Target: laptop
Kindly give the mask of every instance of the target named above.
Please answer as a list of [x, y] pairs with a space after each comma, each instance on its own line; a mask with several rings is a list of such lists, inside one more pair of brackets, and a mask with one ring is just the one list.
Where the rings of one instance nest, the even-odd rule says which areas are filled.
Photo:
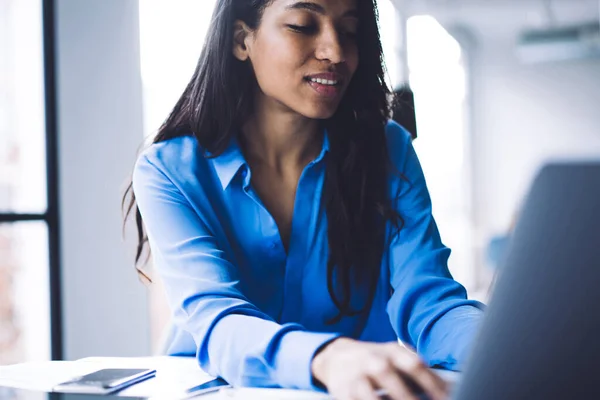
[[586, 163], [570, 164], [548, 164], [537, 175], [528, 195], [501, 267], [485, 317], [464, 372], [455, 388], [452, 398], [456, 400], [571, 399], [600, 399], [600, 163]]

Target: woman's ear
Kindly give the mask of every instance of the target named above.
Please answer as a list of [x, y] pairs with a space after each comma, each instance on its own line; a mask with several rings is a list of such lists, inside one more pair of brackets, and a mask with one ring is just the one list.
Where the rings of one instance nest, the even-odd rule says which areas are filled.
[[246, 61], [249, 57], [249, 53], [248, 49], [247, 42], [251, 35], [251, 31], [247, 25], [241, 20], [236, 20], [234, 24], [233, 42], [233, 53], [236, 58], [241, 61]]

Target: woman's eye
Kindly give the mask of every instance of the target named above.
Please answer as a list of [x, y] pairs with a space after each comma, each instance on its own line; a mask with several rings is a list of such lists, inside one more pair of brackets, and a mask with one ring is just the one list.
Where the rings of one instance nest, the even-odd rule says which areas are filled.
[[357, 33], [353, 31], [347, 31], [343, 33], [343, 35], [351, 39], [355, 39], [357, 35]]
[[348, 24], [345, 26], [343, 25], [338, 28], [341, 36], [351, 39], [355, 39], [357, 36], [357, 28], [352, 24]]
[[315, 31], [315, 27], [311, 25], [298, 25], [288, 24], [287, 26], [292, 30], [300, 33], [307, 34], [313, 33]]

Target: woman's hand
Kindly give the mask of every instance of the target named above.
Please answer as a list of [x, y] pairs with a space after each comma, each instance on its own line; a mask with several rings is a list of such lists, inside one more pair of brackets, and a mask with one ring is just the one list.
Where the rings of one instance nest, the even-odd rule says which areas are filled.
[[434, 373], [430, 371], [419, 357], [396, 342], [382, 343], [361, 342], [348, 338], [339, 338], [326, 345], [313, 359], [311, 369], [314, 377], [324, 385], [335, 400], [376, 400], [380, 399], [376, 391], [383, 389], [389, 398], [395, 400], [418, 400], [417, 392], [424, 392], [433, 400], [442, 400], [447, 398], [447, 387], [444, 381]]

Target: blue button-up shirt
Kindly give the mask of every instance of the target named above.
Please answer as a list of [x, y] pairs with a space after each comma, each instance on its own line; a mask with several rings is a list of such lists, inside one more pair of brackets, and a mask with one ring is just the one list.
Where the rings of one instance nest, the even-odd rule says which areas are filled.
[[465, 359], [482, 315], [480, 303], [467, 299], [464, 287], [452, 279], [447, 267], [450, 250], [443, 245], [431, 212], [431, 204], [423, 173], [407, 132], [391, 121], [386, 128], [391, 160], [406, 179], [389, 172], [389, 193], [404, 221], [403, 229], [391, 241], [382, 258], [377, 289], [369, 313], [345, 318], [333, 326], [324, 322], [338, 313], [327, 290], [328, 241], [326, 212], [321, 202], [329, 144], [325, 133], [321, 154], [305, 167], [298, 183], [288, 252], [284, 249], [276, 223], [252, 187], [250, 169], [236, 140], [217, 158], [207, 158], [193, 136], [178, 137], [150, 146], [137, 160], [133, 178], [134, 190], [148, 235], [155, 267], [163, 280], [173, 317], [168, 354], [195, 354], [201, 367], [210, 374], [222, 377], [234, 385], [253, 386], [277, 386], [307, 389], [314, 388], [310, 370], [311, 359], [320, 346], [341, 335], [374, 342], [401, 341], [413, 347], [428, 364], [459, 370]]

